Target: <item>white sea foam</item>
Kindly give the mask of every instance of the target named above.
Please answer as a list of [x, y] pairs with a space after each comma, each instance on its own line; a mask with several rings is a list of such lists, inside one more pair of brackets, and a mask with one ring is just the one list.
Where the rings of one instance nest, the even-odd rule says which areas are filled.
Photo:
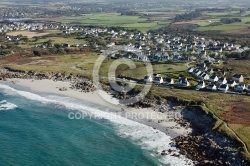
[[1, 101], [0, 102], [0, 110], [11, 110], [17, 108], [17, 105], [14, 104], [6, 101], [7, 100], [3, 100]]
[[[51, 96], [46, 96], [46, 98], [36, 94], [24, 91], [19, 91], [12, 88], [6, 85], [1, 85], [0, 83], [0, 88], [8, 90], [8, 93], [19, 95], [24, 97], [28, 99], [38, 101], [44, 103], [53, 103], [57, 104], [62, 105], [71, 110], [77, 110], [86, 113], [94, 115], [95, 117], [102, 118], [109, 120], [113, 124], [117, 130], [120, 136], [132, 139], [135, 143], [140, 145], [144, 149], [150, 151], [153, 155], [157, 152], [159, 153], [165, 150], [171, 149], [172, 150], [176, 150], [176, 148], [170, 145], [171, 141], [171, 137], [158, 130], [153, 129], [153, 128], [137, 122], [130, 120], [118, 115], [111, 115], [113, 113], [109, 112], [103, 111], [99, 108], [95, 108], [76, 102], [76, 100], [67, 97]], [[192, 164], [190, 160], [183, 157], [181, 158], [176, 157], [168, 155], [161, 157], [160, 162], [167, 164], [171, 164], [171, 166], [176, 166], [185, 165], [189, 162]], [[112, 117], [114, 118], [107, 118]]]

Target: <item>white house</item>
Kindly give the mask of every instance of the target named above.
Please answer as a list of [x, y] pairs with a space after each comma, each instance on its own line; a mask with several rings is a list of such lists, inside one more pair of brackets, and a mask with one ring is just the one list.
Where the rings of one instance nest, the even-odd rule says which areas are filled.
[[221, 84], [218, 89], [221, 91], [227, 92], [229, 88], [228, 84]]
[[213, 82], [217, 82], [219, 80], [218, 76], [213, 75], [212, 77], [211, 75], [208, 81]]
[[174, 79], [172, 78], [166, 78], [166, 84], [169, 85], [173, 85], [174, 83]]
[[155, 54], [153, 57], [153, 62], [157, 62], [160, 61], [161, 57], [161, 55], [159, 54]]
[[198, 77], [202, 72], [199, 70], [198, 70], [194, 72], [194, 75]]
[[179, 78], [179, 86], [190, 86], [190, 84], [187, 79], [188, 78]]
[[168, 53], [167, 52], [163, 54], [165, 55], [162, 56], [162, 61], [169, 61], [170, 59], [170, 57]]
[[197, 84], [196, 89], [197, 90], [199, 90], [205, 88], [205, 82], [203, 81], [201, 81]]
[[217, 88], [215, 84], [211, 84], [206, 87], [207, 90], [216, 91]]
[[212, 68], [211, 69], [207, 69], [206, 72], [209, 74], [213, 74], [214, 72]]
[[245, 84], [239, 84], [234, 87], [234, 91], [239, 92], [241, 92], [245, 90], [246, 88]]
[[244, 79], [243, 75], [239, 74], [234, 74], [232, 78], [234, 80], [237, 82], [239, 82], [239, 83], [244, 81]]
[[227, 79], [225, 77], [221, 77], [221, 79], [220, 77], [217, 83], [220, 85], [221, 84], [227, 84]]
[[208, 74], [204, 73], [199, 77], [199, 78], [203, 80], [209, 80], [210, 76]]
[[147, 62], [148, 61], [148, 57], [145, 55], [139, 55], [137, 58], [138, 62], [139, 61]]
[[230, 87], [234, 88], [237, 84], [238, 83], [234, 80], [229, 80], [227, 83], [229, 87]]
[[153, 80], [154, 83], [161, 84], [163, 83], [163, 78], [161, 77], [154, 77]]
[[188, 73], [192, 73], [193, 72], [195, 68], [194, 67], [190, 67], [186, 70]]
[[144, 82], [147, 83], [149, 83], [153, 82], [153, 77], [151, 76], [145, 76], [144, 78]]

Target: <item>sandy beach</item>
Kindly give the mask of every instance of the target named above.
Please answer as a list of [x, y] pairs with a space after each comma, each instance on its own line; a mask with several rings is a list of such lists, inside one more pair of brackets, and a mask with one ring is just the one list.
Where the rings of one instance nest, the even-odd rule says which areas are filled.
[[[161, 131], [165, 133], [173, 138], [180, 135], [184, 135], [192, 131], [190, 128], [188, 129], [181, 127], [178, 123], [174, 121], [175, 115], [172, 113], [177, 113], [181, 110], [176, 109], [174, 110], [168, 106], [166, 106], [170, 111], [163, 113], [159, 112], [156, 108], [142, 108], [138, 109], [120, 105], [116, 99], [109, 94], [104, 91], [96, 91], [88, 93], [81, 92], [70, 88], [70, 82], [56, 81], [46, 79], [42, 80], [20, 79], [9, 79], [6, 81], [1, 81], [0, 83], [7, 84], [11, 86], [28, 89], [34, 93], [41, 93], [52, 94], [61, 96], [65, 96], [85, 101], [110, 108], [112, 110], [116, 110], [116, 112], [120, 112], [128, 118], [134, 120], [152, 127]], [[108, 98], [114, 102], [112, 103], [117, 103], [117, 105], [107, 102], [103, 97], [104, 96]], [[101, 97], [99, 93], [102, 93]]]

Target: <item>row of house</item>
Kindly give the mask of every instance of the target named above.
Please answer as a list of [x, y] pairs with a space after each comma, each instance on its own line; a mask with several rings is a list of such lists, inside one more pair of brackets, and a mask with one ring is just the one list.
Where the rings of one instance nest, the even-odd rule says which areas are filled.
[[[236, 83], [235, 86], [232, 86], [232, 84], [223, 82], [217, 84], [212, 82], [206, 85], [206, 82], [204, 81], [199, 81], [197, 85], [195, 87], [196, 90], [200, 90], [204, 89], [212, 91], [221, 90], [219, 91], [227, 92], [231, 87], [233, 91], [237, 92], [241, 92], [246, 91], [250, 93], [250, 84], [246, 86], [244, 83], [238, 83], [238, 84], [234, 81]], [[158, 74], [154, 74], [151, 76], [145, 76], [144, 78], [144, 82], [147, 83], [163, 84], [164, 83], [167, 85], [173, 85], [181, 87], [189, 87], [190, 85], [190, 83], [187, 78], [181, 77], [179, 78], [177, 83], [176, 84], [174, 80], [175, 79], [167, 77], [164, 82], [163, 78]]]
[[50, 29], [54, 30], [63, 28], [62, 27], [60, 23], [52, 22], [54, 23], [48, 22], [32, 23], [28, 23], [24, 21], [16, 21], [18, 22], [14, 22], [3, 24], [5, 23], [0, 24], [0, 32], [18, 31], [30, 30], [31, 31], [44, 30]]
[[205, 89], [209, 90], [216, 91], [217, 89], [221, 91], [226, 92], [230, 89], [231, 89], [236, 92], [241, 92], [245, 91], [250, 92], [250, 84], [246, 86], [244, 83], [237, 84], [234, 86], [230, 85], [232, 84], [227, 83], [223, 84], [224, 83], [219, 84], [211, 83], [206, 86], [206, 85], [205, 81], [200, 81], [196, 86], [196, 88], [194, 89], [198, 90]]
[[[174, 85], [175, 83], [173, 78], [166, 78], [165, 82], [162, 77], [158, 74], [153, 74], [152, 76], [148, 75], [144, 77], [144, 82], [146, 83], [150, 83], [163, 84], [164, 82], [168, 85]], [[191, 85], [190, 84], [188, 80], [187, 79], [187, 78], [180, 77], [177, 84], [176, 85], [187, 87]]]
[[[208, 68], [206, 64], [207, 64], [205, 60], [203, 63], [199, 63], [192, 67], [190, 67], [185, 71], [187, 72], [200, 80], [201, 80], [196, 86], [196, 90], [205, 89], [216, 91], [215, 90], [227, 91], [230, 89], [235, 90], [233, 91], [241, 92], [248, 89], [248, 87], [243, 83], [244, 81], [244, 76], [240, 74], [235, 74], [229, 79], [225, 77], [226, 73], [224, 70], [215, 69], [211, 68]], [[221, 77], [219, 77], [218, 73], [220, 73]], [[206, 82], [208, 82], [208, 84], [206, 87]]]
[[[217, 75], [216, 75], [214, 70], [210, 68], [206, 68], [202, 70], [198, 68], [192, 67], [190, 67], [185, 71], [196, 77], [202, 80], [211, 82], [216, 83], [216, 82], [221, 83], [227, 83], [227, 78], [225, 77], [220, 77]], [[235, 81], [236, 83], [240, 83], [244, 82], [244, 76], [240, 74], [234, 74], [230, 80], [228, 81]], [[223, 76], [226, 74], [224, 70], [220, 71]]]

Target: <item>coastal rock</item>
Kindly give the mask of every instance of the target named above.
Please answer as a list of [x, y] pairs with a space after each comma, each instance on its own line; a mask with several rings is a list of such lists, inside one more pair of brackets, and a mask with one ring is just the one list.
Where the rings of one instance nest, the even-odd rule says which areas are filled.
[[66, 91], [68, 89], [64, 87], [63, 88], [59, 88], [59, 91]]

